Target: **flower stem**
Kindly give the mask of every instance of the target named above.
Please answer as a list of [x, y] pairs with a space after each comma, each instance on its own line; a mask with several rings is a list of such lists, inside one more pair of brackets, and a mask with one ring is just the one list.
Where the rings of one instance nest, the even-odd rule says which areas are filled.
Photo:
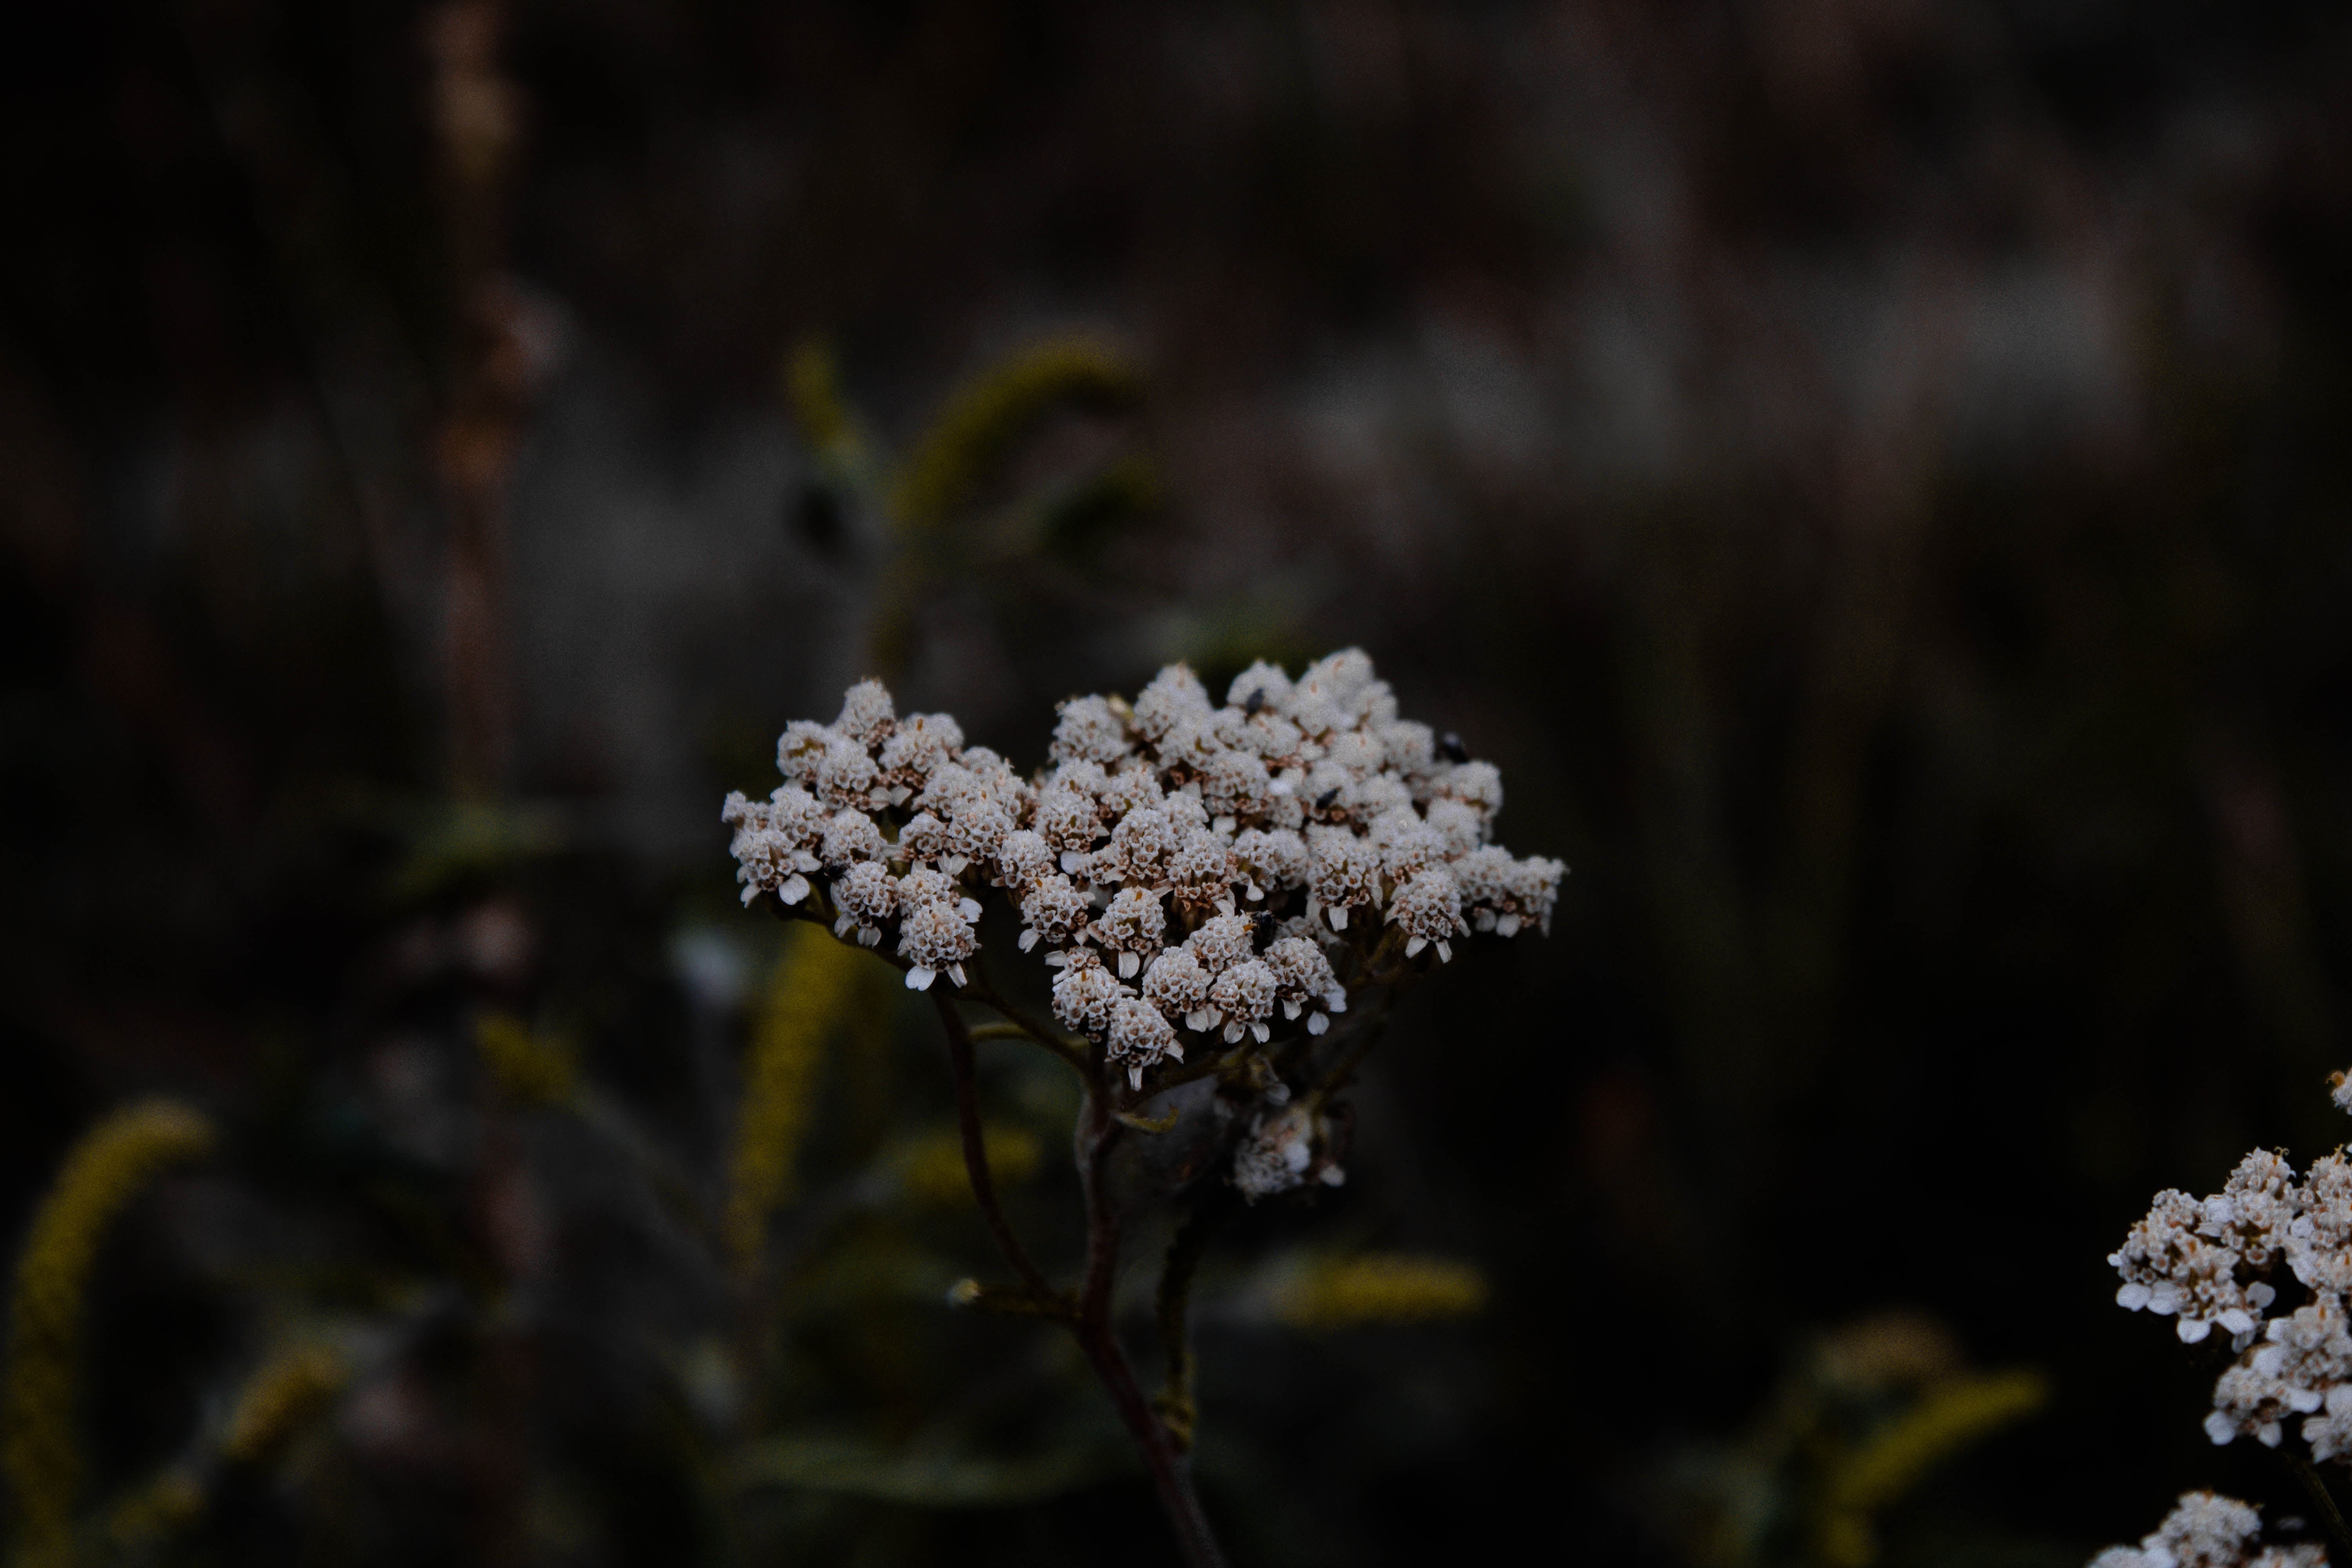
[[1223, 1568], [1224, 1559], [1194, 1488], [1187, 1458], [1166, 1424], [1147, 1399], [1112, 1329], [1111, 1307], [1120, 1241], [1115, 1205], [1103, 1178], [1105, 1163], [1126, 1129], [1114, 1115], [1115, 1080], [1099, 1051], [1092, 1061], [1092, 1085], [1080, 1114], [1075, 1142], [1088, 1233], [1086, 1277], [1073, 1332], [1144, 1458], [1190, 1568]]
[[1075, 1330], [1077, 1341], [1142, 1453], [1190, 1568], [1224, 1568], [1225, 1561], [1201, 1503], [1185, 1455], [1180, 1451], [1169, 1429], [1147, 1400], [1108, 1322], [1080, 1323]]
[[2352, 1561], [2352, 1532], [2324, 1479], [2307, 1458], [2282, 1447], [2276, 1450], [2317, 1506], [2337, 1553], [2346, 1561]]
[[1189, 1300], [1193, 1278], [1213, 1232], [1233, 1209], [1231, 1187], [1213, 1187], [1190, 1208], [1171, 1240], [1157, 1293], [1157, 1316], [1165, 1367], [1165, 1386], [1153, 1402], [1179, 1448], [1189, 1450], [1192, 1446], [1196, 1411], [1190, 1386], [1192, 1363], [1189, 1341]]
[[947, 994], [933, 997], [948, 1036], [950, 1057], [955, 1080], [961, 1143], [968, 1177], [982, 1215], [999, 1247], [1023, 1282], [1041, 1302], [1067, 1300], [1049, 1283], [1020, 1243], [1001, 1206], [988, 1163], [978, 1100], [973, 1046], [968, 1027]]
[[1116, 1086], [1097, 1048], [1085, 1061], [1090, 1087], [1079, 1117], [1075, 1150], [1087, 1220], [1087, 1247], [1084, 1282], [1076, 1301], [1053, 1288], [1020, 1244], [999, 1202], [986, 1157], [978, 1100], [972, 1033], [949, 996], [940, 991], [933, 998], [947, 1034], [967, 1173], [978, 1205], [998, 1247], [1036, 1302], [1062, 1304], [1053, 1315], [1069, 1328], [1141, 1452], [1190, 1568], [1224, 1568], [1225, 1561], [1199, 1499], [1183, 1447], [1144, 1394], [1111, 1327], [1111, 1308], [1120, 1240], [1114, 1202], [1103, 1179], [1105, 1163], [1126, 1129], [1116, 1114]]

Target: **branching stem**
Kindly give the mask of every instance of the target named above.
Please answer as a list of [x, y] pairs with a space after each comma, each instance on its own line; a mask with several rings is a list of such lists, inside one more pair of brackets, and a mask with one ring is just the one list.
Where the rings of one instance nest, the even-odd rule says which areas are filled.
[[[1000, 1014], [1004, 1025], [982, 1026], [987, 1038], [1025, 1038], [1045, 1048], [1084, 1074], [1088, 1087], [1075, 1141], [1087, 1223], [1086, 1273], [1076, 1299], [1052, 1286], [1018, 1240], [998, 1198], [986, 1154], [976, 1084], [975, 1031], [958, 1012], [948, 986], [935, 985], [930, 994], [947, 1034], [966, 1171], [982, 1216], [999, 1249], [1022, 1282], [1028, 1300], [1020, 1302], [992, 1295], [974, 1303], [985, 1310], [1034, 1310], [1070, 1329], [1141, 1452], [1191, 1568], [1224, 1568], [1225, 1563], [1193, 1483], [1186, 1453], [1191, 1424], [1185, 1418], [1181, 1437], [1148, 1400], [1112, 1328], [1111, 1310], [1120, 1243], [1116, 1205], [1103, 1180], [1106, 1162], [1128, 1127], [1119, 1115], [1117, 1083], [1101, 1047], [1083, 1048], [1037, 1022], [995, 992], [974, 959], [967, 965], [971, 982], [960, 994]], [[829, 921], [832, 913], [822, 893], [814, 889], [799, 908], [769, 900], [780, 918]], [[1208, 1076], [1224, 1064], [1223, 1057], [1196, 1064], [1186, 1078]], [[876, 949], [877, 955], [903, 972], [908, 963]]]
[[955, 1081], [962, 1150], [968, 1176], [982, 1216], [1003, 1256], [1033, 1295], [1041, 1301], [1066, 1300], [1047, 1280], [1021, 1245], [1003, 1210], [995, 1190], [986, 1153], [979, 1107], [972, 1039], [968, 1027], [950, 998], [943, 992], [933, 998], [948, 1035], [950, 1056]]
[[2324, 1479], [2308, 1459], [2282, 1447], [2275, 1451], [2286, 1464], [2318, 1508], [2336, 1553], [2344, 1560], [2352, 1562], [2352, 1531]]
[[1094, 1053], [1090, 1088], [1077, 1124], [1076, 1152], [1087, 1218], [1087, 1268], [1074, 1333], [1145, 1459], [1191, 1568], [1223, 1568], [1224, 1560], [1193, 1486], [1189, 1462], [1175, 1435], [1147, 1399], [1112, 1328], [1111, 1309], [1120, 1241], [1115, 1203], [1104, 1182], [1105, 1164], [1126, 1129], [1112, 1110], [1116, 1082], [1101, 1052]]
[[1193, 1279], [1213, 1234], [1234, 1209], [1231, 1188], [1220, 1186], [1208, 1189], [1190, 1208], [1171, 1240], [1157, 1293], [1156, 1313], [1165, 1367], [1165, 1384], [1153, 1403], [1181, 1449], [1191, 1449], [1197, 1412], [1192, 1394], [1192, 1361], [1189, 1340], [1189, 1300]]

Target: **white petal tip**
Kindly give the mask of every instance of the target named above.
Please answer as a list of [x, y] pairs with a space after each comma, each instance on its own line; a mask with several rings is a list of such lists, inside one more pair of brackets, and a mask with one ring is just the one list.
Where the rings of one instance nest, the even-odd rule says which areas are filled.
[[929, 988], [936, 977], [935, 972], [928, 968], [915, 965], [907, 972], [905, 982], [907, 988], [911, 990], [925, 991]]
[[1415, 956], [1428, 945], [1426, 939], [1417, 936], [1410, 938], [1405, 947], [1406, 957]]
[[1318, 1012], [1309, 1018], [1307, 1026], [1308, 1034], [1318, 1037], [1328, 1031], [1329, 1025], [1327, 1016]]
[[1129, 952], [1120, 953], [1118, 961], [1118, 973], [1122, 979], [1134, 978], [1139, 967], [1139, 958], [1136, 953]]
[[1348, 922], [1348, 910], [1342, 906], [1335, 906], [1328, 911], [1328, 923], [1335, 931], [1346, 930]]

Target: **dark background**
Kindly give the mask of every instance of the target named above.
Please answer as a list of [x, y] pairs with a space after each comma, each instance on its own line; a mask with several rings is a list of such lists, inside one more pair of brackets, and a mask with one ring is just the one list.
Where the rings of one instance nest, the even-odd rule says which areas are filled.
[[[772, 736], [859, 676], [887, 525], [841, 496], [788, 407], [791, 353], [824, 346], [877, 452], [908, 449], [956, 386], [1024, 345], [1084, 332], [1139, 367], [1140, 406], [1051, 426], [975, 511], [997, 518], [1110, 459], [1150, 464], [1140, 512], [968, 561], [922, 591], [899, 693], [1032, 766], [1060, 696], [1361, 644], [1420, 717], [1503, 766], [1507, 844], [1572, 866], [1551, 940], [1475, 952], [1416, 1000], [1364, 1095], [1359, 1181], [1307, 1215], [1254, 1215], [1237, 1258], [1312, 1236], [1475, 1260], [1496, 1293], [1475, 1323], [1308, 1340], [1210, 1322], [1203, 1483], [1242, 1562], [1403, 1563], [1507, 1547], [1575, 1562], [1698, 1559], [1654, 1478], [1754, 1424], [1812, 1337], [1891, 1308], [1932, 1314], [1980, 1365], [2040, 1368], [2051, 1402], [1942, 1471], [1886, 1548], [1915, 1560], [2066, 1563], [2144, 1531], [2192, 1483], [2295, 1507], [2284, 1474], [2202, 1439], [2203, 1378], [2160, 1324], [2116, 1311], [2105, 1257], [2158, 1186], [2212, 1190], [2247, 1147], [2327, 1150], [2352, 984], [2352, 31], [2335, 5], [1759, 0], [1740, 4], [515, 5], [468, 79], [415, 5], [197, 0], [47, 7], [10, 23], [0, 229], [0, 1208], [13, 1239], [74, 1135], [112, 1103], [163, 1089], [231, 1127], [226, 1166], [134, 1215], [100, 1271], [89, 1418], [100, 1497], [171, 1454], [259, 1331], [228, 1258], [373, 1247], [359, 1169], [482, 994], [568, 1023], [588, 1076], [693, 1161], [710, 1158], [696, 1098], [744, 1011], [677, 956], [710, 952], [756, 975], [773, 937], [732, 910], [719, 792], [765, 786]], [[533, 1561], [724, 1561], [656, 1436], [653, 1428], [619, 1371], [503, 1439], [600, 1502], [533, 1536]], [[779, 1560], [1155, 1562], [1161, 1529], [1140, 1482], [1117, 1479], [1010, 1510], [858, 1505], [778, 1526]], [[206, 1561], [308, 1561], [337, 1510], [384, 1509], [386, 1560], [478, 1561], [463, 1485], [425, 1471], [340, 1492], [272, 1481], [207, 1525]], [[1013, 1355], [1017, 1329], [969, 1343], [908, 1307], [918, 1372], [827, 1384], [827, 1420], [919, 1421], [966, 1363]], [[451, 595], [473, 505], [494, 540], [488, 673], [450, 673]], [[614, 1289], [550, 1361], [583, 1367], [670, 1333], [694, 1309]], [[583, 1219], [552, 1245], [592, 1275], [663, 1274]], [[523, 922], [529, 962], [461, 956], [483, 909]], [[450, 849], [453, 789], [514, 807], [481, 845]], [[936, 1063], [911, 1024], [893, 1095], [937, 1110]], [[875, 1139], [828, 1110], [814, 1168], [852, 1170]], [[497, 457], [470, 492], [451, 453], [472, 434]], [[493, 736], [467, 763], [466, 704]]]

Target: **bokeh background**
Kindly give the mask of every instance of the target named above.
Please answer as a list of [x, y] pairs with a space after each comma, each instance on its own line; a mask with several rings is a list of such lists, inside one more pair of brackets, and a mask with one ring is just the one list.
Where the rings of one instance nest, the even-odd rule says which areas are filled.
[[[174, 1563], [1172, 1562], [1145, 1483], [1085, 1447], [1104, 1418], [1037, 1330], [950, 1315], [940, 1291], [989, 1259], [973, 1216], [913, 1174], [948, 1106], [936, 1041], [879, 999], [824, 1048], [774, 1299], [752, 1325], [642, 1173], [714, 1192], [778, 936], [734, 905], [719, 795], [771, 785], [773, 735], [887, 659], [901, 697], [1031, 765], [1061, 696], [1360, 644], [1421, 717], [1504, 768], [1506, 842], [1572, 866], [1552, 937], [1476, 952], [1416, 996], [1360, 1097], [1355, 1180], [1313, 1205], [1253, 1214], [1204, 1283], [1202, 1485], [1241, 1563], [1397, 1563], [1501, 1550], [1569, 1562], [2078, 1563], [2208, 1482], [2296, 1512], [2290, 1479], [2199, 1432], [2207, 1378], [2160, 1324], [2116, 1311], [2105, 1257], [2158, 1186], [2210, 1191], [2257, 1143], [2315, 1157], [2344, 1136], [2324, 1081], [2352, 1051], [2352, 29], [2336, 5], [1809, 0], [844, 4], [119, 0], [18, 16], [5, 76], [0, 371], [0, 1222], [15, 1247], [73, 1140], [111, 1106], [167, 1092], [224, 1129], [215, 1158], [153, 1188], [110, 1234], [94, 1279], [79, 1412], [92, 1520], [187, 1458], [274, 1342], [331, 1330], [356, 1371], [280, 1455], [204, 1470], [207, 1497], [106, 1549]], [[1038, 344], [1080, 342], [1131, 368], [1136, 390], [1038, 419], [939, 526], [910, 545], [888, 482], [958, 393]], [[1265, 1307], [1304, 1249], [1452, 1258], [1489, 1281], [1475, 1317], [1313, 1331]], [[1870, 1489], [1838, 1466], [1977, 1370], [2038, 1376], [2039, 1406]], [[489, 1016], [535, 1029], [594, 1113], [500, 1107], [477, 1037]], [[1052, 1212], [1060, 1090], [997, 1068], [991, 1102], [1045, 1150], [1028, 1202]], [[747, 1405], [798, 1447], [743, 1485], [711, 1444]], [[740, 1332], [781, 1346], [758, 1389], [713, 1371]], [[891, 1455], [954, 1454], [928, 1485]]]

